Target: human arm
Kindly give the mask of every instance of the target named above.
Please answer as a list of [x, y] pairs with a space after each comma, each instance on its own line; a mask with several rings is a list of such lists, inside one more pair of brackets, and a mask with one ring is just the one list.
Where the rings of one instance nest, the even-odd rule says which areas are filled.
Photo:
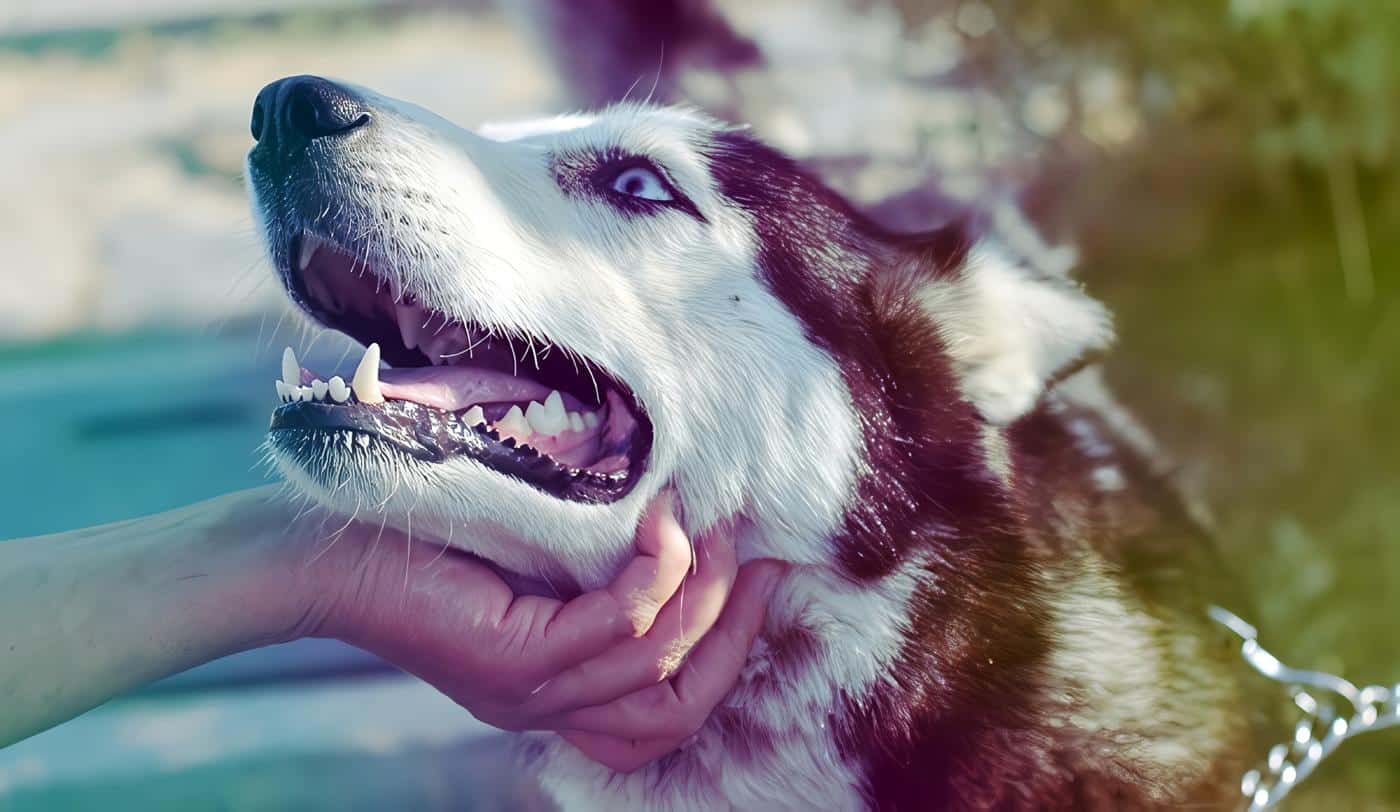
[[[715, 649], [747, 648], [762, 616], [762, 597], [776, 571], [770, 561], [744, 567], [730, 604], [743, 610], [720, 616], [736, 577], [731, 544], [714, 543], [685, 588], [686, 601], [671, 601], [690, 567], [689, 542], [671, 517], [653, 512], [638, 535], [639, 554], [609, 587], [565, 602], [513, 595], [487, 567], [469, 557], [423, 544], [407, 545], [399, 535], [352, 526], [327, 549], [323, 519], [304, 515], [273, 488], [236, 493], [161, 515], [58, 535], [0, 543], [0, 746], [26, 737], [149, 681], [236, 651], [305, 636], [334, 636], [369, 649], [424, 677], [478, 715], [502, 727], [559, 729], [566, 720], [589, 732], [585, 752], [648, 743], [647, 753], [659, 746], [655, 727], [638, 728], [608, 706], [634, 691], [668, 682], [678, 658], [718, 621]], [[730, 654], [723, 669], [705, 670], [685, 681], [731, 684], [738, 668]], [[710, 710], [693, 702], [676, 706], [674, 731], [683, 731]], [[568, 720], [573, 711], [602, 706], [589, 720]]]

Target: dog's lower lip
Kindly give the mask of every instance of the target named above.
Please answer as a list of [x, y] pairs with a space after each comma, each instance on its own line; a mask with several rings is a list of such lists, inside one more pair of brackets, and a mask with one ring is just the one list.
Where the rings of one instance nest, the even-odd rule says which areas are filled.
[[341, 443], [343, 453], [383, 453], [386, 448], [424, 463], [439, 463], [455, 456], [468, 456], [498, 472], [520, 480], [549, 495], [565, 500], [589, 503], [610, 503], [628, 494], [643, 470], [647, 455], [644, 449], [634, 457], [631, 468], [613, 473], [602, 473], [565, 466], [540, 453], [517, 447], [509, 438], [503, 439], [489, 428], [468, 426], [455, 415], [410, 402], [396, 401], [374, 404], [299, 401], [281, 406], [274, 411], [269, 431], [275, 445], [296, 454], [300, 443], [315, 439]]

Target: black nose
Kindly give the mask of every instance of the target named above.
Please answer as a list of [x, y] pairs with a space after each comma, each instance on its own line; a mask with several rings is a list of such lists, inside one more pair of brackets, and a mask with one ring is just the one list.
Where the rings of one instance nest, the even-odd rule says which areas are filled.
[[261, 148], [286, 155], [301, 149], [315, 139], [344, 134], [368, 124], [371, 119], [366, 103], [350, 90], [320, 77], [304, 75], [284, 78], [266, 85], [258, 94], [252, 111], [251, 133]]

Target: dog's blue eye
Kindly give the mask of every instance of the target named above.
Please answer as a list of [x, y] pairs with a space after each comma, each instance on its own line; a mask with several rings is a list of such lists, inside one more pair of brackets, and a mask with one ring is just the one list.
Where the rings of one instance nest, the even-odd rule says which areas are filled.
[[612, 182], [611, 187], [613, 191], [633, 197], [659, 201], [670, 201], [674, 199], [665, 182], [653, 171], [644, 167], [631, 167], [618, 174]]

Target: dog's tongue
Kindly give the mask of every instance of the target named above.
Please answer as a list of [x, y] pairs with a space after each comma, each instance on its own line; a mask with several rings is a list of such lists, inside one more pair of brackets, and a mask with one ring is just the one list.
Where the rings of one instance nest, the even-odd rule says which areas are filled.
[[381, 390], [385, 398], [410, 401], [447, 411], [457, 411], [478, 404], [513, 402], [545, 401], [551, 390], [543, 385], [530, 379], [487, 368], [454, 365], [448, 366], [382, 369], [379, 373]]

